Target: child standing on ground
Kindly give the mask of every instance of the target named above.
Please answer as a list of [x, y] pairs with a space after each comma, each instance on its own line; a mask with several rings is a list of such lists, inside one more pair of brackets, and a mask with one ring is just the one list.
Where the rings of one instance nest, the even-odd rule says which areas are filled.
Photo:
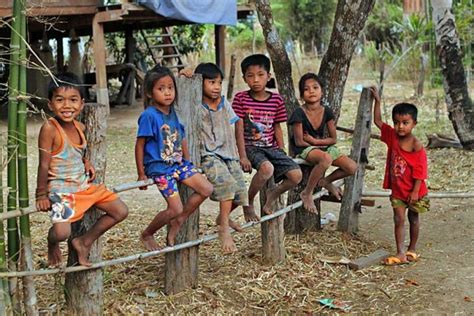
[[[341, 199], [341, 193], [331, 182], [355, 174], [357, 170], [357, 165], [353, 160], [346, 156], [341, 154], [335, 145], [337, 141], [335, 120], [334, 115], [331, 109], [322, 105], [321, 100], [323, 93], [321, 81], [317, 75], [313, 73], [307, 73], [300, 78], [299, 85], [299, 92], [305, 103], [300, 108], [296, 109], [289, 120], [289, 124], [293, 125], [293, 136], [290, 140], [290, 145], [294, 154], [298, 157], [305, 160], [314, 166], [311, 172], [306, 186], [300, 195], [304, 208], [310, 212], [317, 212], [316, 208], [312, 195], [316, 186], [320, 186], [324, 187], [339, 200]], [[323, 177], [324, 173], [331, 165], [339, 167], [327, 177]], [[327, 129], [327, 137], [325, 134], [325, 129]]]
[[249, 205], [244, 207], [244, 214], [246, 221], [255, 221], [259, 219], [254, 210], [254, 198], [268, 180], [273, 176], [276, 183], [282, 180], [276, 187], [267, 193], [267, 199], [261, 210], [266, 214], [272, 214], [272, 205], [280, 195], [298, 184], [302, 178], [302, 174], [298, 164], [285, 153], [283, 135], [281, 124], [287, 120], [287, 114], [284, 102], [280, 95], [266, 90], [266, 86], [271, 77], [270, 70], [270, 59], [263, 54], [255, 54], [247, 57], [242, 61], [241, 66], [243, 77], [250, 89], [236, 94], [232, 104], [234, 111], [241, 119], [236, 124], [236, 138], [242, 169], [246, 172], [251, 172], [253, 166], [258, 172], [253, 177], [248, 191]]
[[[208, 180], [212, 183], [214, 190], [210, 199], [219, 202], [220, 213], [215, 222], [219, 225], [219, 234], [222, 245], [222, 252], [227, 253], [235, 252], [237, 249], [229, 231], [229, 227], [241, 232], [241, 227], [230, 219], [230, 213], [239, 205], [248, 206], [248, 198], [245, 181], [239, 161], [239, 157], [236, 144], [234, 124], [241, 119], [235, 113], [229, 103], [222, 94], [223, 73], [218, 66], [212, 63], [200, 63], [193, 73], [202, 74], [203, 84], [203, 96], [200, 108], [202, 122], [200, 130], [201, 150], [201, 167]], [[192, 73], [188, 71], [182, 73], [189, 77]]]
[[[176, 95], [176, 84], [172, 72], [166, 67], [157, 66], [146, 74], [144, 82], [145, 108], [139, 118], [135, 152], [138, 180], [154, 179], [156, 185], [168, 204], [166, 210], [159, 212], [152, 221], [142, 233], [141, 238], [146, 249], [150, 251], [157, 250], [158, 246], [153, 236], [155, 232], [167, 224], [170, 224], [166, 243], [171, 246], [175, 244], [175, 238], [182, 224], [199, 206], [212, 193], [213, 187], [197, 170], [189, 160], [190, 158], [183, 125], [179, 121], [174, 106]], [[178, 190], [178, 182], [182, 182], [194, 191], [183, 207]]]
[[[425, 181], [427, 177], [427, 157], [426, 152], [422, 144], [412, 133], [417, 123], [417, 109], [415, 105], [408, 103], [400, 103], [394, 106], [392, 113], [394, 128], [386, 124], [382, 121], [380, 105], [380, 98], [376, 89], [370, 88], [375, 100], [374, 105], [374, 122], [381, 131], [381, 140], [387, 144], [387, 158], [383, 188], [392, 190], [390, 198], [394, 213], [395, 235], [397, 255], [385, 259], [385, 264], [390, 265], [402, 264], [411, 261], [416, 261], [419, 257], [416, 251], [416, 244], [418, 239], [420, 226], [419, 213], [429, 211], [429, 200], [427, 196], [428, 191]], [[410, 227], [410, 242], [406, 253], [404, 248], [405, 232], [405, 219], [407, 208]]]
[[110, 191], [102, 184], [98, 185], [91, 183], [95, 178], [95, 171], [90, 162], [85, 159], [85, 154], [87, 142], [84, 135], [85, 126], [76, 120], [85, 105], [80, 81], [75, 75], [68, 73], [57, 76], [56, 81], [51, 81], [48, 90], [48, 105], [54, 116], [46, 121], [41, 127], [38, 140], [39, 154], [39, 163], [37, 179], [36, 200], [36, 208], [40, 211], [46, 211], [53, 210], [51, 216], [53, 225], [50, 229], [48, 235], [48, 261], [49, 265], [55, 266], [61, 263], [61, 254], [59, 242], [66, 240], [71, 235], [71, 223], [81, 220], [85, 213], [90, 207], [95, 206], [105, 212], [92, 227], [83, 235], [75, 238], [70, 242], [77, 252], [79, 265], [91, 266], [88, 259], [89, 253], [93, 242], [109, 229], [126, 218], [128, 213], [128, 208], [115, 193]]

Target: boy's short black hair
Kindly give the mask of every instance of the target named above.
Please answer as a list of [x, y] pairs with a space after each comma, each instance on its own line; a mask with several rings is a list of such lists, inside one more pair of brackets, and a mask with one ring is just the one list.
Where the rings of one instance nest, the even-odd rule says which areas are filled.
[[417, 122], [417, 115], [418, 111], [416, 106], [414, 104], [408, 103], [398, 103], [393, 107], [392, 112], [392, 120], [394, 119], [395, 115], [411, 115], [412, 119], [416, 122]]
[[304, 88], [306, 81], [311, 79], [315, 80], [320, 86], [322, 91], [323, 87], [323, 85], [321, 80], [317, 74], [309, 72], [309, 73], [304, 74], [300, 79], [298, 85], [299, 90], [300, 94], [300, 97], [303, 97], [304, 93]]
[[216, 79], [219, 75], [224, 80], [224, 76], [222, 71], [216, 64], [212, 63], [200, 63], [196, 68], [194, 72], [194, 73], [203, 75], [202, 76], [203, 80], [206, 79]]
[[260, 66], [264, 68], [267, 72], [270, 72], [271, 67], [271, 63], [269, 58], [266, 56], [262, 54], [255, 54], [248, 56], [241, 61], [241, 67], [242, 73], [245, 77], [245, 74], [247, 70], [250, 66]]
[[51, 100], [55, 91], [59, 88], [69, 88], [76, 89], [79, 93], [82, 100], [84, 97], [84, 93], [81, 81], [78, 76], [70, 72], [67, 72], [56, 75], [56, 80], [51, 80], [48, 86], [48, 99]]

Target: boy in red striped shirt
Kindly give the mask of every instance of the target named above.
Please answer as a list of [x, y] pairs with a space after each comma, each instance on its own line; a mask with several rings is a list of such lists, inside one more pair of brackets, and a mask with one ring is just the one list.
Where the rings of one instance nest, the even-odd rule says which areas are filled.
[[235, 112], [241, 119], [237, 122], [235, 131], [241, 166], [245, 172], [251, 172], [253, 166], [258, 172], [253, 177], [248, 191], [249, 205], [243, 208], [246, 221], [255, 221], [260, 220], [255, 212], [253, 203], [256, 195], [267, 181], [273, 176], [276, 183], [282, 180], [276, 187], [267, 193], [267, 198], [262, 210], [266, 214], [272, 214], [272, 203], [277, 200], [280, 195], [298, 184], [302, 178], [302, 174], [298, 164], [285, 154], [283, 135], [281, 124], [287, 121], [287, 114], [283, 99], [279, 94], [266, 90], [266, 86], [271, 77], [270, 70], [270, 59], [261, 53], [246, 57], [241, 63], [243, 78], [250, 89], [236, 94], [233, 100], [232, 106]]

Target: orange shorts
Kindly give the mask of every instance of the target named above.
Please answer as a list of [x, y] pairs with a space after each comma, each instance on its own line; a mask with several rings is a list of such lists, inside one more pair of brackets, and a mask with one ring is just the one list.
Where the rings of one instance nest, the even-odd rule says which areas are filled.
[[118, 198], [117, 194], [110, 191], [102, 184], [98, 185], [90, 184], [89, 188], [83, 191], [74, 193], [50, 193], [50, 200], [52, 200], [52, 210], [50, 214], [53, 223], [66, 222], [72, 223], [81, 220], [88, 209], [95, 205], [114, 201]]

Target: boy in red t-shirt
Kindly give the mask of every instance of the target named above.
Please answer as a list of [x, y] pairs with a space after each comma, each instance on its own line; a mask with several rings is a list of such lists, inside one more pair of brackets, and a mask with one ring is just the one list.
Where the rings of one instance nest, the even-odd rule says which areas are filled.
[[[379, 94], [375, 88], [370, 88], [375, 100], [374, 109], [374, 122], [381, 131], [381, 140], [387, 144], [388, 148], [383, 188], [393, 190], [390, 198], [394, 213], [395, 235], [397, 250], [396, 256], [389, 257], [383, 262], [387, 265], [394, 265], [406, 263], [410, 261], [416, 261], [419, 257], [416, 252], [416, 245], [419, 233], [419, 214], [429, 210], [428, 190], [425, 181], [427, 177], [427, 155], [422, 143], [411, 133], [417, 122], [417, 109], [415, 105], [408, 103], [400, 103], [394, 106], [392, 113], [392, 117], [394, 124], [393, 128], [382, 121]], [[406, 252], [404, 248], [405, 226], [405, 215], [407, 208], [410, 227], [410, 243]]]

